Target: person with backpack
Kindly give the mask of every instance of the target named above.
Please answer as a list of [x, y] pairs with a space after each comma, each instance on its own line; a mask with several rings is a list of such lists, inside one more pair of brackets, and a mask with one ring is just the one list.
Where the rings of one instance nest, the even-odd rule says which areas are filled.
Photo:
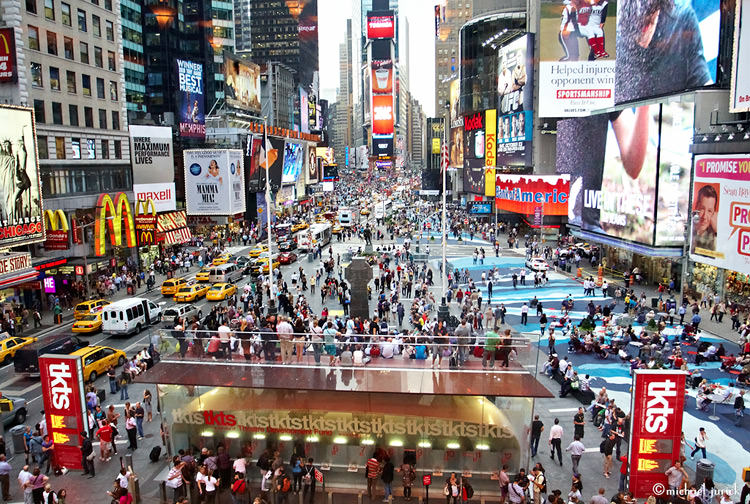
[[386, 458], [382, 469], [381, 478], [384, 484], [384, 497], [383, 502], [388, 502], [392, 494], [392, 484], [394, 477], [394, 466], [390, 459], [391, 458]]
[[460, 493], [459, 482], [457, 478], [455, 473], [451, 473], [450, 477], [446, 481], [446, 483], [443, 492], [446, 498], [446, 504], [458, 504], [458, 500]]
[[249, 500], [249, 493], [247, 488], [247, 484], [244, 478], [244, 474], [236, 473], [234, 476], [234, 480], [231, 486], [231, 496], [233, 504], [246, 504]]
[[546, 481], [544, 473], [539, 465], [536, 465], [532, 470], [532, 477], [531, 481], [533, 485], [532, 492], [534, 504], [541, 504], [541, 494], [547, 491], [546, 485]]
[[292, 490], [292, 482], [284, 466], [282, 465], [276, 469], [274, 476], [276, 495], [276, 504], [288, 504], [288, 497]]
[[302, 477], [304, 465], [303, 458], [295, 454], [292, 457], [290, 464], [292, 468], [293, 482], [293, 491], [298, 495], [302, 487]]
[[[303, 503], [307, 502], [310, 503], [314, 502], [315, 491], [316, 487], [316, 480], [315, 475], [316, 469], [313, 465], [313, 458], [308, 458], [303, 470], [302, 476], [303, 492]], [[309, 501], [307, 498], [309, 493]]]

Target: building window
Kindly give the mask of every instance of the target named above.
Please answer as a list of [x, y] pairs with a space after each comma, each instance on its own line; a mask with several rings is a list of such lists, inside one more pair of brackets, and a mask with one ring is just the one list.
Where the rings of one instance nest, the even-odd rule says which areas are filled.
[[30, 66], [31, 72], [31, 76], [32, 86], [34, 87], [43, 88], [42, 68], [40, 63], [31, 62]]
[[46, 33], [47, 37], [47, 52], [52, 55], [58, 55], [57, 42], [57, 34], [48, 30]]
[[60, 77], [59, 68], [53, 67], [49, 67], [50, 86], [52, 90], [60, 91]]
[[44, 1], [45, 17], [46, 19], [54, 21], [55, 19], [54, 3], [53, 0], [46, 0]]
[[61, 18], [63, 25], [68, 26], [72, 26], [72, 21], [71, 8], [69, 4], [62, 2], [61, 5]]
[[71, 138], [72, 155], [72, 159], [79, 159], [81, 158], [80, 147], [80, 138]]
[[97, 78], [96, 84], [97, 90], [97, 98], [102, 99], [106, 99], [105, 92], [105, 83], [104, 79], [100, 78]]
[[88, 64], [89, 62], [89, 49], [88, 44], [84, 42], [80, 42], [80, 59], [82, 63], [84, 63]]
[[73, 39], [68, 37], [64, 37], [64, 54], [65, 58], [70, 60], [74, 60], [74, 46]]
[[83, 32], [87, 32], [87, 22], [86, 13], [83, 9], [78, 9], [78, 29]]
[[66, 159], [65, 144], [65, 137], [55, 137], [56, 157], [58, 159]]
[[94, 126], [93, 115], [93, 108], [91, 107], [84, 107], [85, 125], [85, 126], [89, 128], [93, 128]]
[[105, 0], [104, 3], [105, 9], [112, 11], [113, 9], [113, 5], [112, 0]]
[[102, 129], [107, 129], [107, 111], [104, 109], [99, 109], [98, 114], [99, 112], [99, 128]]
[[95, 52], [94, 58], [95, 62], [95, 66], [99, 68], [103, 68], [103, 53], [101, 48], [95, 46], [94, 52]]
[[69, 104], [69, 108], [70, 124], [72, 126], [79, 126], [79, 116], [78, 107], [77, 105]]
[[53, 124], [62, 125], [63, 123], [62, 104], [58, 102], [52, 102]]
[[28, 27], [28, 45], [30, 49], [36, 50], [40, 50], [39, 36], [39, 32], [38, 28], [30, 25]]
[[101, 34], [100, 17], [96, 15], [92, 15], [92, 29], [94, 36], [99, 37], [101, 37]]
[[76, 76], [75, 72], [68, 70], [66, 73], [66, 77], [67, 89], [68, 93], [76, 94], [77, 90], [76, 81]]
[[49, 157], [47, 140], [47, 136], [37, 136], [37, 144], [38, 154], [40, 159], [48, 159]]
[[37, 14], [37, 5], [36, 0], [26, 0], [26, 8], [27, 12], [34, 14]]
[[122, 157], [121, 145], [121, 141], [119, 140], [115, 140], [114, 143], [114, 149], [115, 159], [121, 159]]
[[87, 139], [88, 160], [89, 159], [96, 159], [96, 143], [94, 139]]
[[84, 96], [91, 96], [91, 79], [90, 75], [82, 74], [82, 91]]
[[101, 153], [100, 158], [105, 159], [109, 159], [109, 140], [102, 140], [101, 143]]
[[[119, 112], [115, 111], [112, 111], [112, 129], [116, 130], [120, 130], [120, 125]], [[117, 158], [120, 159], [119, 155]]]
[[117, 71], [116, 66], [116, 60], [115, 53], [112, 51], [108, 51], [108, 69], [111, 71]]
[[35, 122], [41, 124], [45, 123], [45, 110], [44, 101], [35, 99], [33, 103], [34, 109]]
[[112, 21], [106, 21], [105, 27], [106, 29], [106, 36], [107, 40], [112, 41], [114, 41], [114, 26]]
[[115, 81], [110, 81], [109, 85], [110, 99], [110, 100], [114, 101], [118, 101], [118, 97], [117, 84]]

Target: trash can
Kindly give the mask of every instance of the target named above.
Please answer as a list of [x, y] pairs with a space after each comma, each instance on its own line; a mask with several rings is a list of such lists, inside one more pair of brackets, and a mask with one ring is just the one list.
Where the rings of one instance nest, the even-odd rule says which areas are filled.
[[652, 297], [651, 300], [651, 307], [655, 309], [658, 308], [659, 300], [657, 297]]
[[695, 485], [698, 486], [704, 483], [705, 479], [709, 478], [713, 479], [715, 464], [711, 460], [704, 458], [698, 460], [696, 467]]
[[26, 426], [24, 425], [18, 425], [11, 428], [10, 431], [13, 443], [13, 449], [16, 454], [20, 453], [24, 453], [24, 436], [23, 436]]

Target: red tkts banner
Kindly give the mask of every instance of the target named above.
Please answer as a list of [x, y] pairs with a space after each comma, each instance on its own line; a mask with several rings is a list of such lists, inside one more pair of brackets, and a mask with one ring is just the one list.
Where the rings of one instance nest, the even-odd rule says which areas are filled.
[[80, 356], [62, 355], [44, 355], [39, 358], [39, 365], [45, 416], [46, 416], [48, 433], [55, 446], [54, 451], [54, 465], [65, 467], [69, 469], [82, 469], [82, 459], [80, 449], [81, 443], [80, 432], [88, 431], [84, 415], [85, 401], [83, 386], [83, 376], [82, 365]]
[[393, 95], [372, 95], [372, 135], [389, 135], [393, 134], [394, 128], [393, 99]]
[[636, 498], [646, 498], [651, 495], [667, 498], [668, 483], [665, 473], [679, 457], [685, 396], [686, 372], [670, 370], [634, 370], [631, 405], [632, 420], [629, 447], [629, 489]]
[[541, 206], [543, 215], [553, 215], [568, 216], [569, 185], [570, 181], [569, 175], [521, 175], [499, 174], [496, 177], [496, 209], [528, 215], [534, 214], [536, 207]]

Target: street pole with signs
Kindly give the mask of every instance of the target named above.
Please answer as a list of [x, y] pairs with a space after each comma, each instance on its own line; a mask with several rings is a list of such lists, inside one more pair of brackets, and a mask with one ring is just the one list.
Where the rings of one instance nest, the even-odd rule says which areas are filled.
[[442, 301], [438, 311], [438, 320], [448, 321], [449, 313], [449, 309], [446, 303], [447, 281], [447, 265], [446, 258], [447, 236], [447, 216], [446, 205], [447, 183], [447, 172], [449, 161], [446, 132], [447, 128], [443, 128], [443, 140], [441, 150], [442, 191], [442, 224], [441, 228], [442, 242], [441, 241], [442, 249], [441, 267], [442, 273]]
[[267, 131], [267, 117], [263, 116], [264, 134], [263, 148], [266, 152], [265, 156], [266, 182], [265, 188], [267, 229], [268, 262], [269, 276], [269, 303], [267, 312], [269, 316], [276, 315], [274, 291], [273, 263], [272, 258], [271, 217], [271, 203], [269, 153]]

